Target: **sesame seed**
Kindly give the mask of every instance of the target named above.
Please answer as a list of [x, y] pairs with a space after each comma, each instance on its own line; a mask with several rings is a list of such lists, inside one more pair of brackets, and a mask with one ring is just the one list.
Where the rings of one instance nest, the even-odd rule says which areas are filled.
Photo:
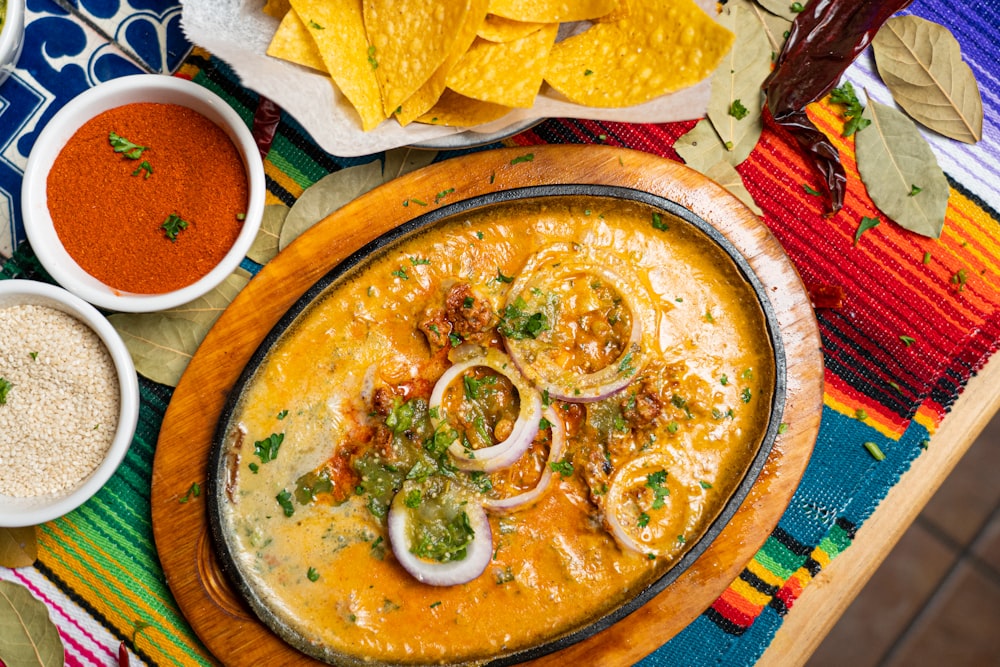
[[119, 387], [114, 364], [104, 344], [93, 330], [72, 316], [56, 309], [37, 305], [19, 305], [0, 309], [0, 376], [10, 384], [4, 405], [0, 405], [0, 494], [17, 497], [29, 497], [67, 492], [81, 484], [101, 463], [114, 437], [119, 415]]

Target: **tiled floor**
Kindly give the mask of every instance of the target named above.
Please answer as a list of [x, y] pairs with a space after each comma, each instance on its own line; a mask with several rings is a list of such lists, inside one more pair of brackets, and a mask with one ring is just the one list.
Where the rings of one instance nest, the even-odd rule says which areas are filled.
[[810, 660], [806, 667], [988, 667], [1000, 665], [1000, 415], [994, 417], [891, 553]]

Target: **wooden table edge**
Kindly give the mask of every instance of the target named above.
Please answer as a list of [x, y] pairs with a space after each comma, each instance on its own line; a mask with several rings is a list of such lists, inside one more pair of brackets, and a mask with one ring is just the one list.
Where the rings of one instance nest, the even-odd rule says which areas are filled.
[[982, 370], [972, 378], [931, 440], [927, 450], [919, 456], [859, 530], [853, 543], [830, 563], [806, 588], [792, 607], [768, 648], [757, 663], [757, 667], [782, 667], [805, 664], [833, 628], [989, 421], [1000, 409], [1000, 355], [994, 355]]

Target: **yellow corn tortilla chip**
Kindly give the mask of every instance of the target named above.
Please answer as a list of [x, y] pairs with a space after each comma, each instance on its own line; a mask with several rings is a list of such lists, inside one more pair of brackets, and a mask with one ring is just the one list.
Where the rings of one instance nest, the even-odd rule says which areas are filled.
[[275, 18], [282, 19], [291, 8], [289, 0], [266, 0], [265, 4], [262, 9], [263, 13], [264, 13]]
[[734, 34], [718, 24], [691, 0], [672, 0], [666, 3], [655, 0], [638, 0], [630, 4], [630, 15], [617, 21], [597, 23], [579, 35], [565, 39], [553, 47], [544, 76], [550, 86], [573, 102], [587, 106], [613, 108], [636, 105], [696, 83], [711, 75], [734, 41]]
[[317, 46], [325, 66], [337, 87], [356, 109], [360, 117], [364, 131], [372, 130], [386, 118], [371, 58], [362, 16], [361, 0], [291, 0], [292, 6], [301, 19]]
[[524, 108], [531, 107], [541, 86], [545, 62], [552, 48], [558, 29], [558, 24], [550, 24], [520, 39], [502, 43], [497, 43], [477, 38], [466, 54], [461, 58], [447, 78], [448, 87], [467, 97], [504, 106]]
[[435, 105], [426, 113], [416, 120], [421, 123], [459, 127], [470, 127], [497, 120], [512, 110], [505, 106], [473, 99], [461, 95], [450, 89], [445, 89]]
[[294, 10], [288, 10], [282, 19], [266, 51], [267, 55], [315, 69], [326, 73], [326, 68], [318, 48], [305, 25]]
[[489, 13], [477, 32], [477, 36], [483, 39], [494, 42], [507, 42], [524, 37], [543, 27], [547, 23], [518, 21]]
[[464, 22], [458, 32], [451, 51], [440, 66], [422, 86], [400, 105], [400, 109], [395, 115], [398, 122], [404, 126], [415, 120], [434, 106], [445, 89], [447, 75], [472, 44], [479, 28], [485, 19], [489, 0], [472, 0]]
[[554, 22], [565, 22], [595, 19], [607, 14], [618, 7], [618, 0], [491, 0], [489, 12], [507, 18], [521, 21], [549, 23]]
[[363, 15], [369, 43], [373, 48], [373, 58], [376, 63], [375, 74], [380, 87], [385, 115], [391, 115], [428, 80], [444, 61], [454, 44], [472, 4], [471, 0], [456, 0], [433, 2], [426, 0], [364, 0]]

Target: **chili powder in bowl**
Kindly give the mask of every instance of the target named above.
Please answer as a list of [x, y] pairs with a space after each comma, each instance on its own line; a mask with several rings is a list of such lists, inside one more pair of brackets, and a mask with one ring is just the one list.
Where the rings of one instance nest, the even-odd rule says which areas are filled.
[[58, 286], [29, 280], [0, 280], [0, 527], [34, 526], [71, 512], [98, 492], [115, 473], [128, 451], [137, 425], [139, 406], [138, 379], [127, 347], [110, 323], [95, 307]]
[[259, 151], [247, 124], [222, 98], [190, 80], [165, 75], [141, 74], [110, 80], [84, 92], [65, 105], [42, 130], [29, 156], [22, 187], [22, 212], [28, 239], [41, 263], [61, 286], [94, 305], [115, 311], [150, 312], [183, 305], [212, 290], [239, 266], [260, 228], [266, 185]]

